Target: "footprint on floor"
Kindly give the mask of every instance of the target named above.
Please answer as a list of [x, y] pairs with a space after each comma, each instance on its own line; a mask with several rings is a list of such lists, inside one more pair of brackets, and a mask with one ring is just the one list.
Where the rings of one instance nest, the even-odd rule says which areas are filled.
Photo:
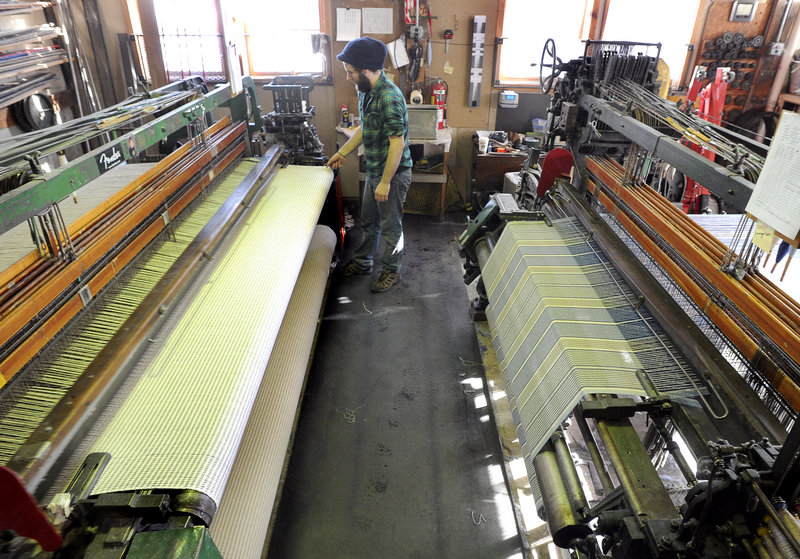
[[378, 444], [377, 448], [380, 454], [389, 455], [393, 454], [392, 453], [391, 449], [382, 444]]

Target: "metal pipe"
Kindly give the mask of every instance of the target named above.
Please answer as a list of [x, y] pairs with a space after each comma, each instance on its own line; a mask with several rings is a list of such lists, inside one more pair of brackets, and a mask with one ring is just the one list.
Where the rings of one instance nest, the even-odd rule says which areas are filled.
[[570, 499], [573, 509], [582, 516], [584, 511], [588, 510], [588, 502], [579, 478], [577, 470], [568, 447], [566, 443], [565, 436], [562, 429], [557, 429], [550, 439], [556, 454], [556, 459]]
[[555, 451], [552, 444], [548, 441], [533, 459], [534, 470], [543, 500], [543, 504], [546, 517], [555, 545], [567, 549], [575, 539], [583, 539], [593, 532], [587, 524], [579, 524], [572, 508], [563, 477], [559, 468]]
[[76, 100], [80, 117], [84, 116], [84, 112], [80, 96], [80, 92], [77, 80], [77, 74], [75, 68], [75, 62], [72, 55], [72, 46], [69, 33], [70, 31], [67, 27], [69, 23], [66, 18], [61, 0], [57, 0], [56, 5], [61, 23], [64, 27], [64, 33], [65, 43], [67, 47], [67, 53], [71, 76], [76, 96]]
[[[648, 511], [644, 507], [638, 497], [638, 493], [634, 489], [635, 482], [631, 478], [631, 474], [625, 466], [624, 458], [620, 454], [615, 444], [607, 423], [602, 420], [595, 420], [597, 430], [603, 442], [613, 467], [616, 472], [627, 498], [634, 516], [646, 515]], [[588, 395], [587, 399], [593, 399], [593, 395]]]
[[477, 260], [480, 268], [484, 268], [494, 248], [494, 243], [490, 237], [486, 236], [476, 241], [474, 247]]
[[777, 546], [770, 531], [766, 526], [762, 525], [757, 530], [757, 535], [761, 538], [765, 548], [768, 552], [770, 557], [777, 558], [785, 558]]
[[759, 559], [758, 555], [750, 542], [743, 538], [740, 543], [747, 555], [750, 559]]
[[767, 511], [768, 515], [775, 521], [787, 538], [795, 552], [800, 553], [800, 538], [788, 528], [766, 495], [757, 483], [754, 481], [750, 483], [750, 487]]
[[753, 538], [753, 547], [757, 553], [759, 559], [772, 559], [763, 541], [760, 537]]
[[791, 7], [793, 3], [793, 0], [788, 0], [786, 5], [779, 29], [776, 36], [776, 42], [780, 42]]
[[773, 540], [783, 556], [793, 559], [800, 559], [800, 555], [794, 552], [786, 536], [772, 518], [766, 515], [764, 522], [769, 530]]
[[584, 442], [594, 465], [601, 485], [606, 495], [610, 494], [614, 489], [614, 485], [598, 446], [594, 437], [585, 419], [582, 414], [576, 412], [574, 415], [579, 429], [583, 437]]
[[[775, 501], [775, 507], [779, 516], [782, 520], [783, 524], [792, 536], [800, 542], [800, 521], [792, 514], [788, 511], [786, 503], [781, 499]], [[796, 556], [800, 557], [800, 555]]]

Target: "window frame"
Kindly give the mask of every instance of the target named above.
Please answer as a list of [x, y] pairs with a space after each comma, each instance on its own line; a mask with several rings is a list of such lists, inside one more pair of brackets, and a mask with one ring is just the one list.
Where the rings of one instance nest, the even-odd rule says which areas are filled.
[[[320, 33], [328, 35], [328, 43], [326, 47], [324, 67], [321, 75], [317, 76], [313, 76], [314, 83], [318, 85], [332, 84], [333, 80], [332, 63], [331, 59], [332, 47], [331, 2], [325, 0], [318, 0], [320, 24]], [[256, 83], [269, 82], [276, 76], [287, 74], [284, 72], [268, 72], [257, 73], [253, 72], [251, 52], [248, 36], [245, 36], [245, 47], [244, 51], [246, 55], [248, 68], [248, 73]], [[223, 0], [217, 0], [218, 3]]]
[[[529, 92], [541, 92], [541, 87], [537, 63], [535, 75], [532, 80], [516, 79], [500, 80], [500, 61], [502, 53], [503, 35], [503, 28], [506, 0], [498, 0], [498, 7], [496, 23], [496, 37], [493, 64], [493, 76], [492, 87], [496, 89], [513, 88], [518, 91]], [[608, 12], [608, 0], [592, 0], [591, 16], [588, 40], [600, 40], [603, 30]]]
[[[541, 92], [538, 68], [533, 79], [529, 80], [521, 79], [500, 79], [500, 62], [502, 55], [503, 31], [503, 23], [507, 0], [498, 0], [498, 7], [496, 25], [496, 38], [494, 51], [492, 89], [512, 88], [524, 92]], [[609, 11], [610, 0], [591, 0], [591, 13], [590, 26], [587, 38], [591, 40], [602, 40]], [[686, 68], [691, 58], [688, 53], [680, 74], [682, 78], [686, 73]], [[708, 0], [701, 0], [698, 4], [698, 14], [702, 11]], [[693, 40], [697, 33], [697, 20], [695, 20], [691, 36]]]
[[[127, 4], [132, 4], [135, 8], [126, 10], [126, 16], [129, 16], [128, 25], [130, 32], [134, 34], [134, 27], [140, 27], [132, 22], [133, 14], [139, 14], [142, 34], [146, 50], [147, 61], [153, 82], [153, 88], [168, 84], [168, 75], [166, 70], [161, 37], [158, 27], [155, 12], [155, 0], [126, 0]], [[314, 83], [320, 85], [331, 84], [333, 80], [331, 54], [332, 50], [331, 29], [332, 28], [330, 2], [323, 0], [318, 0], [318, 7], [320, 11], [320, 33], [328, 35], [329, 41], [326, 47], [325, 60], [321, 75], [314, 75]], [[286, 72], [269, 72], [253, 73], [249, 43], [246, 36], [243, 36], [244, 44], [242, 49], [243, 69], [258, 83], [269, 83], [276, 75], [284, 75]], [[221, 39], [221, 45], [225, 44], [224, 26], [222, 22], [222, 0], [215, 0], [215, 6], [217, 11], [219, 24], [218, 32]], [[231, 73], [226, 55], [221, 51], [224, 72], [227, 81], [230, 77]]]

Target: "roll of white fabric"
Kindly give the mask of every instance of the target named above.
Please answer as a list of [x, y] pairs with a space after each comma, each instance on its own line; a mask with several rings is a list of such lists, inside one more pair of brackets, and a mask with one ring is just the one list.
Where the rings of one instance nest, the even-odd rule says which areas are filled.
[[274, 347], [230, 476], [211, 527], [211, 535], [222, 556], [240, 559], [260, 559], [265, 540], [312, 348], [336, 237], [329, 227], [317, 226]]
[[291, 166], [279, 171], [264, 195], [256, 203], [235, 238], [177, 324], [164, 340], [155, 340], [162, 347], [91, 451], [111, 453], [111, 458], [93, 493], [154, 489], [196, 490], [219, 502], [296, 281], [332, 179], [332, 171], [324, 167]]

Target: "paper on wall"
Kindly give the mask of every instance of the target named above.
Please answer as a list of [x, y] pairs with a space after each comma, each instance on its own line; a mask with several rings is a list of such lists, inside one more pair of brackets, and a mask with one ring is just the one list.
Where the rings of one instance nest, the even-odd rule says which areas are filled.
[[362, 28], [364, 34], [393, 34], [393, 21], [394, 13], [391, 8], [362, 8]]
[[405, 38], [404, 36], [387, 44], [388, 53], [392, 63], [395, 68], [401, 68], [409, 63], [408, 55], [405, 46]]
[[337, 28], [336, 41], [349, 41], [357, 38], [361, 36], [361, 9], [337, 8]]

